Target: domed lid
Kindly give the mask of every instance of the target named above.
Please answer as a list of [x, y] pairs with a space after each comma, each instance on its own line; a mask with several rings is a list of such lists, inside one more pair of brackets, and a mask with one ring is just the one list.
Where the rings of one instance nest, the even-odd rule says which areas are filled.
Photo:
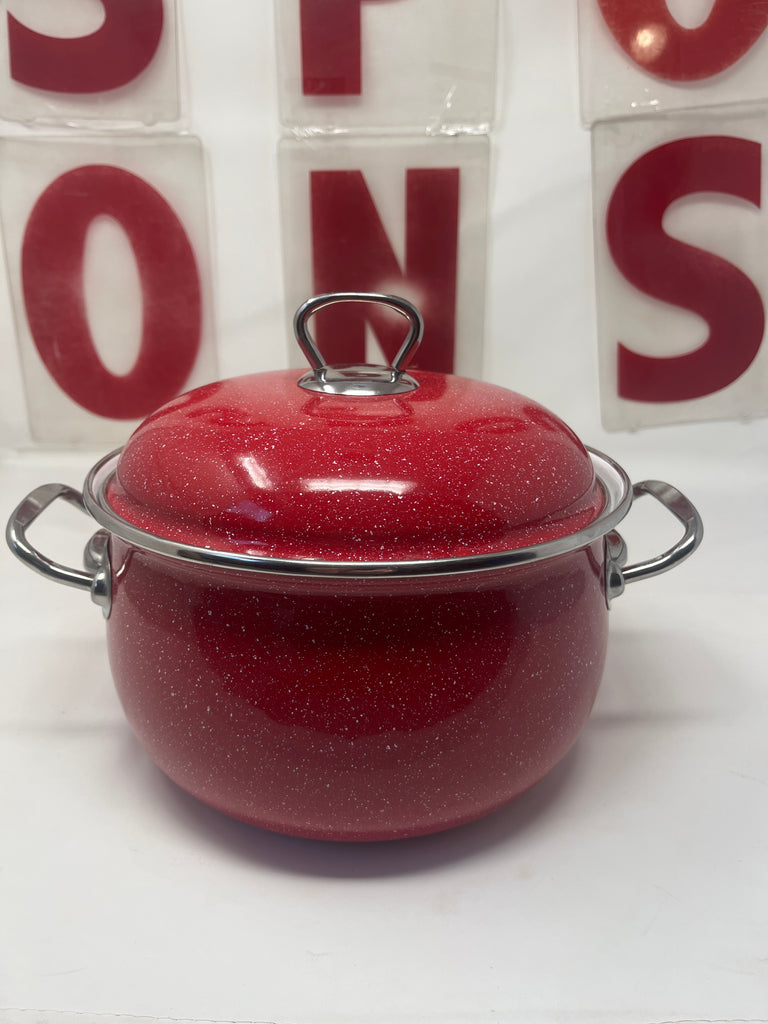
[[[538, 403], [501, 387], [454, 376], [402, 369], [421, 336], [421, 317], [408, 302], [379, 295], [340, 294], [311, 300], [296, 314], [297, 335], [314, 368], [307, 375], [289, 370], [243, 376], [204, 386], [175, 399], [145, 420], [130, 438], [104, 490], [104, 505], [122, 521], [144, 532], [185, 545], [259, 558], [373, 563], [456, 558], [518, 549], [575, 534], [599, 517], [605, 499], [588, 453], [571, 429]], [[389, 303], [410, 320], [409, 336], [391, 367], [327, 367], [306, 328], [309, 317], [325, 304], [354, 299]]]

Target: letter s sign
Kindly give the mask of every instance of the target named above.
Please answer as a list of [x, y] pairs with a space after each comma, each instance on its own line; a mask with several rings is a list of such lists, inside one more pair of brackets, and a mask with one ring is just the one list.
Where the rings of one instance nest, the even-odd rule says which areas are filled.
[[759, 208], [761, 204], [762, 149], [760, 143], [730, 136], [702, 136], [676, 140], [647, 152], [626, 171], [612, 195], [607, 214], [607, 240], [614, 263], [626, 279], [644, 294], [698, 314], [710, 325], [707, 341], [693, 352], [673, 357], [652, 357], [640, 354], [618, 343], [618, 393], [621, 398], [650, 403], [682, 401], [711, 395], [733, 383], [751, 366], [761, 347], [765, 324], [764, 304], [754, 283], [739, 269], [713, 254], [669, 237], [661, 223], [669, 204], [687, 195], [707, 192], [736, 197]]
[[104, 13], [104, 22], [98, 30], [88, 35], [76, 38], [62, 38], [39, 33], [25, 26], [10, 13], [7, 17], [11, 78], [26, 86], [60, 93], [89, 94], [113, 90], [128, 84], [144, 71], [155, 56], [163, 30], [164, 18], [163, 0], [100, 0]]

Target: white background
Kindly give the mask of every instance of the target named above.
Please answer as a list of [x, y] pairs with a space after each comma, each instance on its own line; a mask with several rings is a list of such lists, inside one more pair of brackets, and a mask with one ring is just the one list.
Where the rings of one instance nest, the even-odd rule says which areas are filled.
[[[517, 803], [475, 825], [416, 841], [366, 846], [325, 845], [267, 834], [225, 819], [181, 794], [154, 769], [131, 736], [110, 685], [100, 613], [84, 596], [35, 577], [7, 555], [2, 556], [0, 737], [0, 1000], [2, 1024], [111, 1024], [111, 1015], [301, 1024], [438, 1022], [442, 1024], [653, 1024], [687, 1020], [768, 1020], [768, 676], [765, 652], [768, 470], [766, 422], [692, 425], [608, 435], [600, 427], [593, 289], [589, 138], [579, 125], [576, 11], [563, 0], [504, 0], [502, 33], [501, 118], [495, 141], [485, 377], [532, 395], [564, 416], [584, 439], [618, 459], [634, 479], [665, 478], [694, 498], [706, 522], [706, 542], [691, 561], [665, 577], [630, 587], [611, 612], [612, 635], [604, 684], [591, 721], [574, 752], [548, 779]], [[271, 6], [266, 0], [183, 0], [190, 126], [208, 147], [211, 182], [217, 317], [223, 374], [286, 363], [276, 152], [278, 122]], [[0, 464], [0, 489], [7, 511], [35, 485], [55, 478], [78, 484], [97, 453], [18, 452], [24, 421], [9, 309], [1, 305], [0, 408], [7, 449]], [[626, 531], [632, 560], [664, 548], [676, 529], [646, 498], [631, 514]], [[35, 536], [48, 551], [73, 560], [91, 530], [66, 508]]]

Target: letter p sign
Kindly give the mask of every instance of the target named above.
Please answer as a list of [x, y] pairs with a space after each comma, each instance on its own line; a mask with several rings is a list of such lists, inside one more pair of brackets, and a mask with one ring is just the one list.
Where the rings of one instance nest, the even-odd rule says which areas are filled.
[[279, 0], [275, 0], [280, 66], [280, 101], [282, 122], [290, 127], [342, 128], [437, 128], [460, 125], [484, 129], [493, 122], [497, 50], [498, 0]]
[[300, 0], [303, 93], [309, 96], [355, 96], [361, 93], [362, 36], [361, 29], [361, 7], [363, 3], [402, 2], [404, 0]]

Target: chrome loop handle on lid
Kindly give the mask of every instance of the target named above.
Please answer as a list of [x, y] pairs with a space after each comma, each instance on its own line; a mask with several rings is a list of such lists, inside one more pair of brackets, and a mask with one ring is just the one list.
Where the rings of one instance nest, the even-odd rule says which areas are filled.
[[[297, 311], [294, 318], [294, 330], [296, 338], [312, 369], [300, 379], [299, 384], [307, 390], [336, 395], [388, 395], [414, 391], [418, 386], [416, 380], [405, 372], [405, 367], [421, 341], [424, 328], [423, 319], [415, 306], [403, 297], [377, 293], [340, 292], [319, 295], [308, 300]], [[348, 302], [368, 302], [389, 306], [409, 321], [409, 332], [390, 366], [363, 365], [357, 366], [330, 365], [325, 360], [309, 330], [308, 321], [316, 312], [333, 304]]]

